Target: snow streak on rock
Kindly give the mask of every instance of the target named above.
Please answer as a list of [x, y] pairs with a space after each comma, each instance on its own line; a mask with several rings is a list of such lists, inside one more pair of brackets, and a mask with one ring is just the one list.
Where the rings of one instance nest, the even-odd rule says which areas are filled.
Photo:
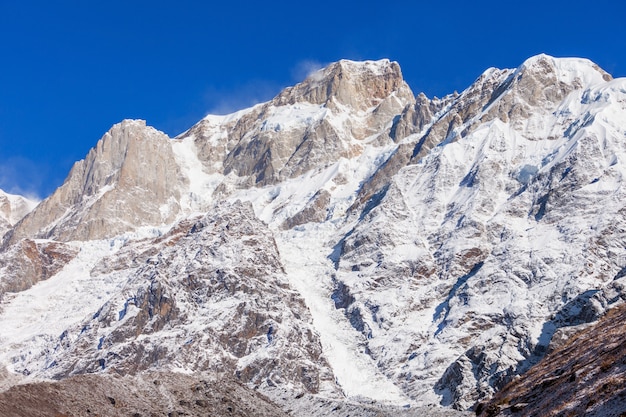
[[292, 230], [281, 234], [278, 240], [280, 255], [284, 260], [287, 274], [292, 284], [304, 298], [305, 302], [313, 317], [313, 324], [319, 333], [324, 353], [332, 367], [337, 382], [348, 397], [370, 398], [382, 402], [405, 403], [410, 400], [389, 380], [381, 373], [373, 359], [368, 355], [365, 339], [345, 318], [343, 310], [337, 308], [341, 303], [335, 287], [335, 271], [331, 260], [326, 256], [328, 240], [333, 238], [333, 228], [311, 226], [302, 230]]

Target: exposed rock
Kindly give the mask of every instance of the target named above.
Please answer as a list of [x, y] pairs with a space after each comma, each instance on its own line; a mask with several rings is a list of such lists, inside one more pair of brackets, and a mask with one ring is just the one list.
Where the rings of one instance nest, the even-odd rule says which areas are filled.
[[285, 229], [290, 229], [296, 226], [311, 222], [321, 222], [327, 220], [328, 216], [328, 207], [330, 203], [330, 193], [325, 190], [321, 190], [316, 193], [302, 210], [285, 221], [282, 226]]
[[[94, 268], [92, 274], [120, 273], [127, 276], [125, 287], [97, 310], [93, 317], [67, 330], [39, 357], [24, 357], [42, 364], [46, 375], [60, 378], [80, 373], [109, 372], [130, 375], [149, 368], [155, 370], [181, 366], [190, 371], [216, 371], [234, 376], [241, 381], [259, 387], [288, 383], [314, 393], [319, 391], [321, 385], [332, 386], [332, 374], [323, 356], [319, 340], [310, 323], [311, 319], [304, 303], [287, 282], [271, 232], [255, 216], [249, 204], [235, 203], [214, 208], [209, 214], [193, 223], [174, 228], [170, 234], [147, 242], [135, 243], [118, 252], [121, 263], [110, 257]], [[125, 263], [127, 253], [137, 253], [139, 247], [147, 247], [154, 254], [138, 265]], [[32, 370], [31, 365], [15, 358], [14, 368]]]
[[555, 416], [560, 415], [611, 416], [621, 416], [626, 408], [626, 346], [623, 342], [623, 335], [626, 330], [626, 305], [622, 304], [608, 311], [600, 321], [570, 337], [568, 341], [551, 353], [537, 365], [502, 389], [488, 402], [479, 404], [475, 412], [481, 416]]
[[59, 242], [47, 241], [39, 241], [28, 239], [23, 239], [8, 250], [0, 253], [0, 274], [2, 278], [0, 282], [0, 301], [4, 292], [16, 292], [25, 290], [40, 281], [48, 279], [57, 273], [70, 261], [74, 258], [78, 251], [76, 248]]
[[62, 241], [98, 239], [115, 236], [136, 227], [171, 223], [179, 212], [180, 188], [185, 182], [175, 161], [169, 138], [165, 134], [145, 125], [144, 121], [126, 120], [110, 129], [84, 159], [76, 163], [63, 185], [20, 222], [8, 235], [9, 245], [24, 237], [51, 238]]
[[383, 60], [362, 62], [341, 61], [315, 73], [302, 83], [286, 89], [271, 101], [235, 115], [223, 118], [209, 116], [181, 136], [180, 139], [193, 138], [198, 149], [198, 157], [202, 160], [207, 173], [221, 172], [251, 178], [247, 186], [272, 184], [286, 179], [295, 177], [313, 169], [330, 165], [341, 158], [352, 158], [361, 153], [362, 147], [359, 142], [372, 136], [380, 136], [378, 140], [382, 145], [391, 140], [385, 130], [402, 109], [414, 100], [412, 92], [404, 81], [397, 63]]
[[83, 375], [67, 378], [57, 382], [42, 382], [16, 386], [7, 391], [0, 393], [0, 412], [3, 416], [20, 417], [99, 416], [104, 417], [130, 416], [128, 417], [175, 416], [237, 416], [241, 417], [264, 416], [280, 417], [288, 415], [266, 397], [233, 380], [216, 375], [196, 376], [161, 372], [159, 373], [143, 373], [137, 376]]

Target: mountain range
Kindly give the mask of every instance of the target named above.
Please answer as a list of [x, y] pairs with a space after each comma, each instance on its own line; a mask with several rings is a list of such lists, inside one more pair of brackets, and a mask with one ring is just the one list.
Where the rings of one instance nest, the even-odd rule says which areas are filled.
[[[542, 365], [546, 353], [558, 350], [619, 306], [626, 297], [626, 79], [616, 79], [589, 60], [538, 55], [514, 69], [487, 69], [467, 90], [436, 99], [414, 94], [403, 79], [399, 64], [388, 60], [357, 62], [342, 60], [318, 71], [265, 103], [225, 116], [209, 115], [174, 139], [138, 120], [125, 120], [113, 126], [71, 170], [63, 185], [39, 204], [19, 196], [0, 193], [0, 363], [7, 369], [0, 376], [6, 396], [53, 379], [69, 386], [80, 379], [119, 391], [119, 378], [137, 378], [128, 384], [141, 391], [157, 371], [162, 379], [192, 378], [185, 383], [222, 380], [292, 415], [309, 415], [350, 406], [353, 414], [463, 415], [466, 410], [513, 411], [486, 403], [499, 390]], [[626, 399], [616, 400], [612, 391], [587, 406], [593, 408], [611, 400], [611, 410], [626, 410]], [[606, 366], [623, 379], [623, 365], [616, 359]], [[163, 415], [182, 415], [180, 397]], [[57, 413], [80, 413], [59, 407]]]

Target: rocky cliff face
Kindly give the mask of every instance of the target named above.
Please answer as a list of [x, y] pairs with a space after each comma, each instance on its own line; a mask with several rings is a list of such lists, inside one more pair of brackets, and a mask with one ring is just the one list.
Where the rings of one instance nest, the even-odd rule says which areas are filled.
[[20, 220], [30, 212], [37, 204], [37, 202], [29, 199], [22, 196], [5, 193], [4, 191], [0, 190], [0, 238]]
[[16, 227], [10, 233], [9, 244], [25, 237], [47, 238], [61, 241], [98, 239], [115, 236], [141, 226], [152, 226], [172, 223], [180, 210], [179, 203], [180, 198], [179, 187], [185, 182], [175, 161], [170, 140], [166, 135], [150, 127], [146, 127], [145, 122], [126, 120], [111, 128], [83, 160], [75, 164], [63, 185], [45, 200]]
[[17, 373], [59, 378], [81, 373], [132, 373], [159, 369], [225, 373], [265, 392], [282, 389], [411, 405], [445, 405], [464, 410], [487, 398], [518, 374], [526, 371], [582, 324], [592, 323], [625, 299], [626, 231], [624, 178], [626, 173], [626, 80], [614, 79], [588, 60], [533, 57], [516, 69], [485, 71], [467, 90], [438, 99], [413, 94], [403, 80], [398, 64], [388, 61], [336, 62], [267, 102], [228, 116], [208, 116], [174, 140], [136, 120], [115, 125], [88, 155], [74, 167], [64, 184], [4, 236], [0, 281], [5, 292], [0, 315], [0, 360]]

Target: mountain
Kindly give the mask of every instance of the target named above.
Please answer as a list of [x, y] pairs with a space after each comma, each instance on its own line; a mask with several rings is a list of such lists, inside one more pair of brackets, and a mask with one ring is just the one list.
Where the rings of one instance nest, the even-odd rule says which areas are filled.
[[411, 93], [398, 64], [391, 61], [335, 62], [269, 101], [227, 116], [208, 116], [174, 139], [140, 121], [126, 120], [112, 127], [82, 161], [76, 162], [64, 184], [4, 234], [0, 251], [0, 360], [8, 369], [4, 385], [48, 379], [68, 380], [78, 375], [114, 375], [142, 375], [153, 372], [219, 375], [239, 381], [302, 415], [314, 415], [315, 397], [333, 404], [361, 403], [356, 413], [365, 413], [368, 401], [431, 415], [444, 412], [433, 405], [468, 410], [529, 369], [582, 325], [594, 322], [626, 299], [626, 190], [622, 184], [626, 171], [626, 80], [613, 78], [589, 60], [538, 55], [515, 69], [487, 69], [467, 90], [437, 99]]
[[9, 194], [0, 189], [0, 237], [2, 236], [13, 226], [27, 214], [34, 209], [38, 202], [19, 195]]
[[[593, 319], [618, 298], [603, 295], [624, 268], [624, 190], [622, 186], [624, 149], [623, 100], [624, 80], [606, 81], [609, 77], [591, 63], [579, 60], [558, 60], [541, 56], [532, 58], [515, 71], [488, 71], [452, 103], [449, 110], [421, 136], [412, 153], [418, 158], [397, 172], [384, 190], [379, 202], [350, 229], [336, 249], [337, 273], [354, 300], [346, 310], [363, 331], [369, 351], [390, 378], [402, 382], [403, 391], [418, 399], [437, 394], [443, 403], [467, 408], [540, 359], [556, 329], [577, 321], [576, 313]], [[438, 133], [437, 145], [419, 156], [433, 131]], [[571, 303], [585, 310], [585, 315], [573, 308], [563, 311]], [[435, 130], [443, 118], [445, 129]]]

